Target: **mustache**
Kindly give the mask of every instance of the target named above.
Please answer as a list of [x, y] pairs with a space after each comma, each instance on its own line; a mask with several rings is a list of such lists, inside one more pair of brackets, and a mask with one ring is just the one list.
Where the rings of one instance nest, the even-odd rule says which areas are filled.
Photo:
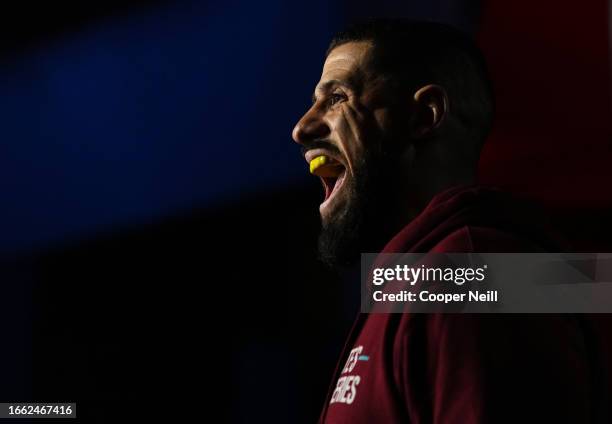
[[338, 155], [341, 155], [339, 148], [335, 146], [332, 142], [326, 139], [317, 139], [305, 142], [301, 148], [301, 152], [303, 156], [310, 150], [319, 148], [328, 150]]

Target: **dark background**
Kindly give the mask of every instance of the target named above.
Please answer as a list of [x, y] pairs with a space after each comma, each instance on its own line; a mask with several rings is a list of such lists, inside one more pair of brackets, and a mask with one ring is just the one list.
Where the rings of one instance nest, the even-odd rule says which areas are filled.
[[556, 226], [573, 242], [575, 251], [610, 251], [612, 230], [609, 40], [607, 3], [602, 0], [569, 7], [549, 1], [486, 2], [449, 0], [404, 2], [326, 1], [295, 2], [113, 1], [72, 2], [61, 0], [52, 3], [8, 2], [2, 13], [0, 56], [0, 184], [3, 202], [0, 218], [1, 324], [5, 338], [1, 364], [0, 401], [77, 401], [83, 422], [108, 422], [173, 415], [211, 417], [204, 422], [313, 422], [318, 415], [336, 359], [358, 305], [355, 275], [335, 276], [318, 264], [315, 255], [320, 189], [290, 138], [291, 128], [308, 106], [330, 36], [347, 22], [364, 16], [404, 16], [450, 22], [475, 34], [488, 58], [498, 97], [498, 120], [481, 162], [480, 178], [543, 204]]

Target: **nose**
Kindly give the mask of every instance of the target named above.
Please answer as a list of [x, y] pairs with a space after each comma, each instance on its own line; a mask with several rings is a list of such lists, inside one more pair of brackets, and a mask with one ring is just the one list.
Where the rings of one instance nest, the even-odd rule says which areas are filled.
[[304, 145], [312, 140], [323, 138], [328, 136], [330, 132], [330, 128], [321, 115], [321, 112], [314, 106], [305, 113], [295, 126], [292, 132], [292, 137], [295, 142], [301, 145]]

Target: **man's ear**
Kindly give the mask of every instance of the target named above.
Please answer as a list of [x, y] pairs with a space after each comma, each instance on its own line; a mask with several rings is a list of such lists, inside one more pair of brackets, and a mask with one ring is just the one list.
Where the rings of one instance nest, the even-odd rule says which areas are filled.
[[432, 84], [428, 84], [415, 92], [414, 97], [414, 103], [415, 107], [412, 122], [412, 132], [415, 137], [419, 138], [428, 136], [434, 130], [440, 126], [444, 121], [448, 112], [448, 97], [445, 89], [438, 85]]

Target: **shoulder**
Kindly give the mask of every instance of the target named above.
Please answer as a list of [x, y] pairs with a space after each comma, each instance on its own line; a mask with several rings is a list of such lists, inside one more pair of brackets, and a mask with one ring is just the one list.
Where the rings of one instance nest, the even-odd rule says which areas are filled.
[[450, 233], [434, 246], [430, 251], [434, 253], [459, 253], [478, 252], [482, 253], [487, 252], [529, 252], [540, 250], [537, 245], [524, 237], [491, 227], [465, 225]]

